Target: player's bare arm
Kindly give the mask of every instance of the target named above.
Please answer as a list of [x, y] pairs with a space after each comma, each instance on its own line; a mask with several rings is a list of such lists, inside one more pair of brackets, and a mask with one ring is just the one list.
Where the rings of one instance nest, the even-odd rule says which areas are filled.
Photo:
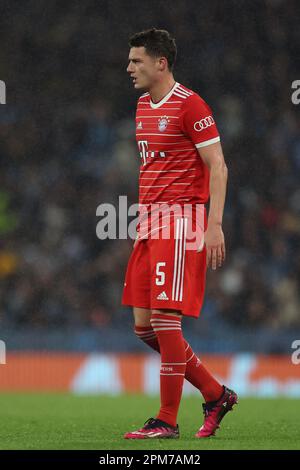
[[200, 156], [209, 169], [210, 173], [210, 206], [207, 229], [205, 233], [205, 243], [207, 251], [207, 267], [211, 266], [214, 271], [217, 267], [221, 267], [225, 259], [225, 242], [222, 227], [222, 221], [225, 201], [227, 181], [228, 171], [224, 158], [220, 142], [215, 143], [198, 149]]

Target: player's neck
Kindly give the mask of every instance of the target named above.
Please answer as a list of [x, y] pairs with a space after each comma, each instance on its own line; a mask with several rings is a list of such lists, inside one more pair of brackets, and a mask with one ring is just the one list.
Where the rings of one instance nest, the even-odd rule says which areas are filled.
[[150, 96], [153, 103], [157, 103], [163, 99], [170, 91], [172, 89], [176, 82], [172, 74], [168, 79], [160, 83], [155, 84], [149, 91]]

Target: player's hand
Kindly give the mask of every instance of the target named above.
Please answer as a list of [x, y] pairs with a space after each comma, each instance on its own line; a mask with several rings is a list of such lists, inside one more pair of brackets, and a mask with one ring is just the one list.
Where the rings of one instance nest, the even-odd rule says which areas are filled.
[[222, 230], [222, 226], [219, 224], [208, 224], [207, 230], [204, 235], [204, 242], [206, 246], [207, 256], [207, 267], [211, 266], [214, 271], [217, 267], [221, 267], [225, 260], [225, 244], [224, 235]]

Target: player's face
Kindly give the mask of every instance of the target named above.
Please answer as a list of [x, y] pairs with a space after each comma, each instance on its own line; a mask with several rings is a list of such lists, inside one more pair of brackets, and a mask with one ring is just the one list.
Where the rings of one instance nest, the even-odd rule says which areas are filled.
[[127, 72], [131, 75], [135, 89], [149, 89], [154, 82], [156, 81], [158, 73], [158, 59], [154, 58], [150, 56], [146, 53], [145, 47], [131, 47], [129, 55], [129, 63], [127, 68]]

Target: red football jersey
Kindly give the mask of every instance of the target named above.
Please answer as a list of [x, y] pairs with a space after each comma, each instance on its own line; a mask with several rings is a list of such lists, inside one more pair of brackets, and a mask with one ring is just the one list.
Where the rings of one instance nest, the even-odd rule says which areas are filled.
[[195, 204], [206, 203], [209, 198], [209, 170], [200, 157], [197, 149], [211, 144], [221, 140], [210, 108], [207, 104], [198, 94], [177, 82], [176, 82], [168, 94], [157, 103], [153, 103], [149, 93], [144, 94], [138, 99], [136, 117], [136, 137], [141, 159], [139, 182], [139, 203], [143, 205], [150, 205], [154, 203], [181, 204]]

